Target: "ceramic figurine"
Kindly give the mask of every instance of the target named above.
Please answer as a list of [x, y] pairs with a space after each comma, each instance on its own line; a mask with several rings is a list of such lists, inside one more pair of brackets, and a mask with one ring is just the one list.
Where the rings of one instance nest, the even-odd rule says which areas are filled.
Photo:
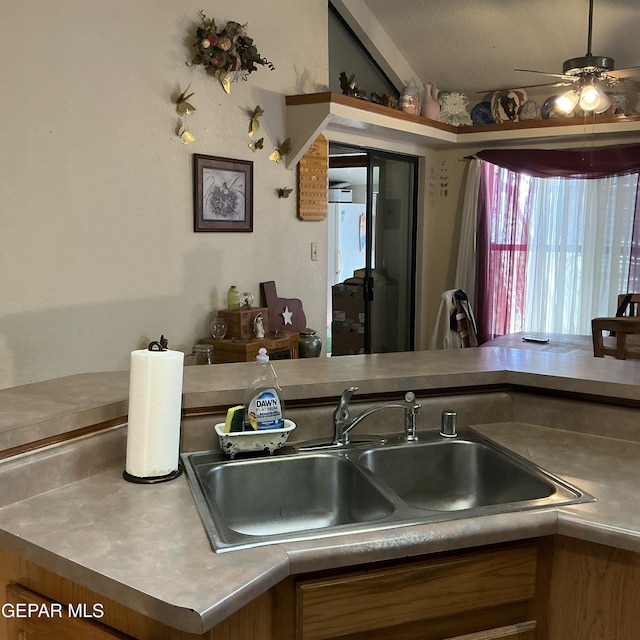
[[540, 110], [537, 105], [535, 101], [531, 100], [527, 100], [522, 106], [519, 116], [521, 120], [531, 120], [540, 118]]
[[254, 322], [254, 330], [256, 338], [261, 339], [265, 337], [264, 325], [263, 320], [263, 316], [261, 312], [256, 315]]
[[439, 95], [439, 91], [434, 82], [429, 82], [424, 84], [425, 93], [422, 105], [422, 116], [432, 120], [439, 120], [440, 112], [440, 104], [438, 100]]
[[439, 121], [456, 126], [467, 125], [472, 125], [472, 121], [470, 115], [466, 110], [469, 102], [468, 96], [462, 92], [455, 91], [451, 92], [439, 92], [440, 114]]

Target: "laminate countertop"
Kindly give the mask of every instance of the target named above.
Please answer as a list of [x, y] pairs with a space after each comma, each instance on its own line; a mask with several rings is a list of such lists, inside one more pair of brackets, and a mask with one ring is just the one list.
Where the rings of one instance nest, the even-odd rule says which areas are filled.
[[[212, 552], [185, 477], [157, 485], [138, 485], [122, 481], [126, 427], [121, 424], [77, 439], [6, 457], [0, 464], [0, 486], [14, 488], [0, 510], [0, 546], [62, 576], [170, 626], [193, 633], [203, 633], [289, 575], [297, 573], [419, 555], [559, 533], [640, 553], [640, 510], [636, 509], [640, 452], [640, 363], [504, 349], [484, 348], [453, 352], [429, 352], [278, 362], [278, 377], [287, 399], [334, 397], [354, 382], [367, 394], [413, 389], [432, 392], [495, 387], [536, 390], [535, 404], [549, 392], [550, 403], [559, 391], [574, 395], [571, 404], [602, 402], [604, 413], [590, 412], [583, 429], [573, 421], [569, 430], [515, 419], [469, 425], [597, 498], [593, 503], [403, 527], [380, 532], [351, 534], [321, 540], [274, 545], [224, 553]], [[89, 375], [98, 386], [107, 378], [115, 382], [110, 389], [102, 388], [93, 408], [87, 380], [79, 378], [85, 398], [52, 398], [55, 382], [41, 384], [47, 389], [38, 397], [38, 384], [0, 392], [0, 400], [11, 398], [16, 440], [37, 439], [63, 428], [65, 403], [74, 429], [87, 418], [75, 419], [84, 412], [97, 422], [124, 402], [122, 374]], [[238, 403], [249, 370], [243, 365], [218, 365], [185, 371], [183, 407], [222, 406]], [[629, 426], [621, 433], [607, 424], [608, 410], [624, 413]], [[0, 435], [12, 432], [10, 416], [0, 415]], [[20, 416], [19, 403], [28, 404], [27, 415]], [[57, 384], [69, 390], [73, 385], [65, 378]], [[92, 464], [98, 457], [110, 463]]]

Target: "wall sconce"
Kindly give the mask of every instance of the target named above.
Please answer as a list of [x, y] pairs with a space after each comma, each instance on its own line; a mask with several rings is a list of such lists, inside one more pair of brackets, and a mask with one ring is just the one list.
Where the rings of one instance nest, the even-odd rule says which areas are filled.
[[592, 111], [598, 114], [602, 113], [608, 109], [611, 104], [610, 98], [604, 91], [601, 83], [592, 78], [587, 82], [581, 82], [577, 88], [572, 88], [556, 100], [556, 107], [560, 112], [569, 115], [578, 104], [583, 111]]

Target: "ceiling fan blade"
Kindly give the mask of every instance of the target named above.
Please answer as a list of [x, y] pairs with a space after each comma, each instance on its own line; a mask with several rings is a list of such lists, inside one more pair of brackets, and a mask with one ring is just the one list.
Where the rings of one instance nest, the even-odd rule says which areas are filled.
[[523, 72], [540, 74], [555, 77], [561, 78], [565, 80], [570, 80], [572, 81], [576, 79], [572, 76], [570, 76], [563, 74], [553, 73], [527, 69], [515, 69], [515, 71]]
[[607, 75], [616, 78], [627, 78], [633, 76], [640, 76], [640, 66], [633, 66], [635, 67], [630, 67], [616, 70], [607, 72]]
[[639, 90], [640, 88], [640, 81], [628, 79], [629, 78], [621, 78], [620, 77], [619, 82], [627, 84], [632, 86], [636, 89], [634, 90]]
[[478, 91], [475, 93], [479, 94], [494, 93], [500, 91], [507, 91], [515, 89], [526, 89], [540, 87], [547, 87], [564, 86], [568, 86], [574, 82], [565, 81], [567, 82], [551, 82], [539, 84], [525, 85], [519, 85], [507, 88], [494, 89], [482, 91]]

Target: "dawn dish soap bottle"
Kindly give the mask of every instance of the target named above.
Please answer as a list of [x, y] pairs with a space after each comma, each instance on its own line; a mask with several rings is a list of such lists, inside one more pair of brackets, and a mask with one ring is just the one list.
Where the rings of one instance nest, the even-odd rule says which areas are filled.
[[245, 410], [244, 429], [249, 431], [254, 430], [267, 430], [280, 429], [284, 427], [284, 404], [282, 392], [277, 383], [277, 377], [268, 357], [266, 348], [260, 348], [256, 360], [254, 375], [253, 379], [246, 392], [244, 404]]

